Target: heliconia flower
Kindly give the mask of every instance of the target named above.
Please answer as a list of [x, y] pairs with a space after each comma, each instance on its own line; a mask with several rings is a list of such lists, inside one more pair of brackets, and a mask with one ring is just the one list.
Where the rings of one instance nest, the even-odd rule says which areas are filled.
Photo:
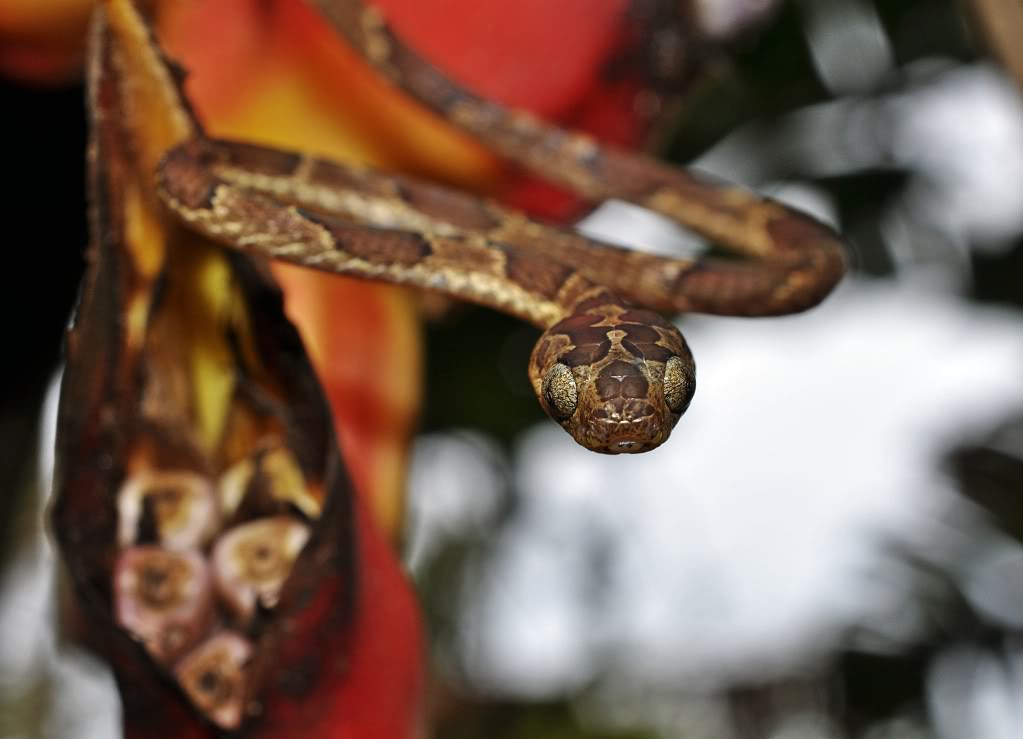
[[[245, 736], [406, 737], [420, 730], [423, 713], [422, 635], [414, 598], [392, 551], [354, 491], [340, 459], [327, 405], [294, 327], [285, 320], [280, 294], [260, 269], [173, 224], [156, 199], [153, 174], [169, 147], [195, 134], [196, 126], [180, 100], [175, 77], [153, 44], [131, 0], [105, 0], [90, 59], [92, 261], [69, 342], [59, 412], [53, 526], [73, 585], [84, 638], [112, 665], [122, 697], [124, 733], [129, 739], [151, 736], [216, 737], [216, 713], [209, 714], [173, 680], [162, 640], [178, 625], [141, 617], [139, 600], [117, 599], [118, 577], [133, 561], [118, 569], [118, 491], [145, 470], [204, 469], [212, 480], [259, 450], [287, 448], [297, 464], [271, 455], [265, 477], [285, 485], [298, 480], [323, 503], [309, 538], [279, 592], [272, 613], [256, 625], [241, 728]], [[137, 540], [156, 540], [156, 511], [142, 500], [141, 515], [123, 517]]]
[[[125, 736], [215, 736], [209, 720], [264, 739], [292, 736], [399, 739], [423, 732], [424, 690], [422, 631], [415, 603], [390, 543], [400, 530], [406, 460], [420, 397], [421, 352], [415, 301], [402, 290], [281, 268], [274, 271], [286, 292], [286, 309], [303, 338], [283, 319], [276, 293], [251, 263], [228, 256], [169, 220], [152, 191], [153, 174], [166, 150], [190, 136], [190, 119], [172, 102], [171, 83], [129, 0], [104, 0], [109, 28], [106, 51], [92, 59], [94, 139], [92, 173], [96, 257], [69, 347], [58, 439], [58, 500], [54, 508], [55, 528], [82, 606], [94, 628], [90, 637], [113, 665], [125, 702]], [[574, 200], [553, 198], [458, 131], [401, 96], [369, 70], [302, 0], [224, 0], [214, 3], [156, 3], [160, 39], [188, 72], [187, 92], [209, 133], [414, 172], [524, 203], [543, 201], [554, 214], [572, 211]], [[261, 474], [258, 449], [280, 448], [294, 453], [293, 460], [272, 458], [266, 472], [280, 491], [298, 480], [305, 485], [288, 504], [310, 518], [308, 539], [282, 585], [270, 590], [265, 607], [276, 606], [256, 635], [247, 634], [251, 655], [236, 642], [213, 663], [232, 667], [222, 674], [208, 667], [176, 671], [184, 693], [157, 671], [130, 628], [110, 634], [103, 589], [118, 525], [113, 499], [126, 478], [162, 459], [203, 458], [217, 481], [223, 520], [248, 514], [248, 476]], [[554, 86], [531, 100], [532, 85], [514, 74], [515, 56], [501, 79], [508, 99], [630, 144], [640, 141], [649, 118], [633, 105], [642, 85], [630, 75], [602, 79], [610, 55], [628, 45], [618, 34], [624, 0], [574, 0], [558, 10], [536, 0], [507, 8], [522, 45], [528, 28], [576, 27], [568, 37], [545, 36], [558, 49], [559, 71], [540, 76]], [[307, 356], [325, 389], [355, 493], [348, 483]], [[402, 33], [431, 19], [400, 15], [417, 4], [381, 4]], [[221, 589], [230, 603], [238, 584], [237, 571], [222, 568]], [[473, 16], [478, 4], [448, 0], [450, 18]], [[134, 422], [141, 406], [152, 411], [164, 434]], [[154, 514], [124, 518], [136, 541]], [[162, 379], [158, 392], [146, 395], [140, 377]], [[214, 568], [224, 541], [256, 521], [227, 532], [214, 553]], [[244, 684], [245, 705], [223, 696], [234, 694]], [[254, 384], [257, 398], [237, 392], [244, 383]], [[244, 621], [251, 610], [247, 602], [234, 608]], [[435, 17], [433, 27], [449, 26], [448, 17]], [[502, 90], [479, 90], [500, 99]]]

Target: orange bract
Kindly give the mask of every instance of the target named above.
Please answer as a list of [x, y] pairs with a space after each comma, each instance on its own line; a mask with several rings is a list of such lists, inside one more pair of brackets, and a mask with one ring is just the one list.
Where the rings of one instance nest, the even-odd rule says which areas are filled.
[[44, 83], [62, 82], [80, 73], [85, 46], [86, 29], [90, 13], [94, 4], [93, 0], [0, 0], [0, 74], [27, 82]]

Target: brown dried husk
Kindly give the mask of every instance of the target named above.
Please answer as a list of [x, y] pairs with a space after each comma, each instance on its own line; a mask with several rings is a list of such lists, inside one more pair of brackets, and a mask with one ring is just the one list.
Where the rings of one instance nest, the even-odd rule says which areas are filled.
[[282, 297], [264, 267], [237, 253], [228, 253], [172, 223], [156, 200], [147, 164], [165, 141], [166, 122], [153, 119], [146, 97], [167, 94], [134, 69], [129, 42], [100, 12], [92, 34], [89, 104], [92, 128], [89, 156], [92, 234], [88, 272], [70, 333], [59, 409], [53, 527], [73, 588], [76, 635], [112, 664], [123, 701], [126, 737], [208, 737], [224, 733], [200, 715], [171, 676], [113, 618], [111, 580], [117, 549], [116, 494], [127, 474], [150, 465], [217, 474], [271, 435], [292, 450], [311, 489], [320, 493], [323, 507], [310, 539], [291, 572], [278, 605], [259, 628], [246, 702], [246, 718], [236, 736], [275, 736], [274, 726], [294, 731], [314, 722], [322, 692], [344, 676], [356, 573], [351, 487], [339, 455], [328, 407], [295, 328], [284, 316]]

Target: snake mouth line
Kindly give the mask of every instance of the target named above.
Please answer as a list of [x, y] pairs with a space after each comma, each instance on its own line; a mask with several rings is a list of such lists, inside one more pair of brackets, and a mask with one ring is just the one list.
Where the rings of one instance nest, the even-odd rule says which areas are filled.
[[644, 425], [629, 423], [615, 424], [615, 428], [605, 430], [604, 437], [605, 441], [604, 448], [609, 454], [628, 454], [646, 451], [659, 445], [658, 441], [651, 438], [650, 429]]
[[652, 447], [647, 443], [637, 439], [626, 437], [618, 437], [611, 440], [606, 447], [606, 451], [611, 454], [630, 454], [643, 452]]

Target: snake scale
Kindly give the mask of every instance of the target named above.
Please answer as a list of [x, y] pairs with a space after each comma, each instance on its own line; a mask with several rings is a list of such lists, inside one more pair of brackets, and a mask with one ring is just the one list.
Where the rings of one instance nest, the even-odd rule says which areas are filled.
[[643, 452], [662, 444], [689, 405], [695, 390], [695, 364], [683, 336], [662, 314], [693, 312], [749, 316], [792, 313], [810, 308], [826, 296], [845, 272], [842, 242], [830, 228], [805, 215], [731, 185], [714, 183], [644, 155], [606, 145], [480, 98], [457, 85], [400, 41], [376, 9], [358, 0], [313, 0], [325, 16], [365, 59], [402, 90], [509, 159], [593, 201], [621, 199], [662, 214], [747, 259], [675, 259], [632, 251], [587, 238], [572, 230], [543, 224], [507, 208], [432, 184], [255, 145], [210, 140], [201, 135], [169, 152], [159, 171], [160, 194], [171, 210], [190, 227], [229, 247], [326, 271], [432, 290], [514, 315], [544, 329], [529, 361], [529, 378], [543, 408], [583, 446], [604, 453]]

